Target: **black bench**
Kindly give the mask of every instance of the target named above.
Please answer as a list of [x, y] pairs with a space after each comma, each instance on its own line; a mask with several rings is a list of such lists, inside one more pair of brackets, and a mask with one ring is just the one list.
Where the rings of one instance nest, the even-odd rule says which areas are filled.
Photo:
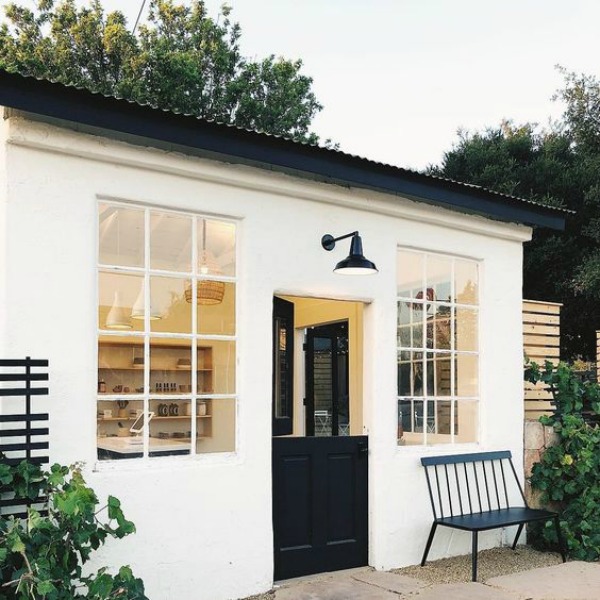
[[[524, 526], [528, 522], [554, 520], [562, 561], [566, 561], [563, 547], [558, 514], [547, 510], [529, 508], [513, 464], [510, 450], [489, 452], [440, 456], [420, 458], [425, 470], [434, 519], [421, 563], [424, 567], [438, 525], [472, 532], [472, 581], [477, 581], [477, 564], [478, 532], [513, 525], [519, 525], [512, 547], [513, 551]], [[511, 506], [507, 481], [515, 483], [524, 506]]]

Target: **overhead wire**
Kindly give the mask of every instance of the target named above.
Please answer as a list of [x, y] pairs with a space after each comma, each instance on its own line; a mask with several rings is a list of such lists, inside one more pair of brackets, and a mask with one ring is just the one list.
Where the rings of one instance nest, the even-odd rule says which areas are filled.
[[139, 23], [140, 19], [145, 7], [146, 1], [147, 0], [142, 0], [142, 3], [135, 22], [132, 32], [132, 34], [135, 34], [136, 29]]

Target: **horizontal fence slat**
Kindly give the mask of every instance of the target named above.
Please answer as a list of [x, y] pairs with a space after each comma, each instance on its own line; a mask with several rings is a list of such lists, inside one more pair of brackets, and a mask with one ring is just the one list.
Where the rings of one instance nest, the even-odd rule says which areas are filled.
[[33, 456], [28, 459], [24, 457], [4, 457], [0, 459], [0, 463], [11, 465], [17, 465], [26, 460], [31, 463], [37, 465], [47, 464], [49, 461], [49, 457], [45, 456]]
[[47, 421], [49, 418], [49, 413], [34, 413], [29, 415], [23, 414], [18, 414], [0, 415], [0, 423], [17, 422]]
[[0, 452], [18, 451], [35, 450], [44, 450], [49, 448], [49, 442], [18, 442], [16, 443], [0, 444]]
[[556, 315], [560, 314], [561, 305], [546, 303], [535, 303], [528, 301], [523, 301], [523, 312], [529, 313], [533, 313], [552, 314]]
[[526, 322], [523, 326], [523, 334], [532, 334], [547, 335], [560, 336], [560, 326], [553, 326], [537, 324], [526, 324]]
[[49, 435], [49, 428], [34, 428], [28, 429], [20, 428], [18, 429], [0, 429], [0, 440], [4, 437], [16, 437], [28, 435], [34, 436]]
[[535, 401], [552, 400], [553, 398], [551, 392], [546, 390], [525, 390], [524, 396], [526, 401]]
[[529, 357], [560, 357], [560, 348], [558, 347], [553, 348], [549, 347], [530, 346], [526, 346], [524, 350], [526, 355]]
[[42, 505], [47, 503], [48, 498], [44, 496], [45, 497], [39, 497], [33, 500], [25, 498], [0, 499], [0, 507], [12, 507], [10, 506], [18, 507], [29, 504], [32, 505]]
[[48, 367], [50, 362], [46, 359], [0, 359], [0, 367], [24, 367], [28, 366], [35, 367]]
[[538, 324], [559, 325], [560, 321], [560, 315], [533, 314], [535, 313], [525, 313], [523, 316], [523, 322], [529, 324]]
[[49, 392], [48, 388], [28, 388], [30, 389], [22, 388], [0, 388], [0, 396], [24, 396], [29, 395], [33, 396], [48, 395]]
[[0, 382], [5, 381], [48, 381], [49, 377], [48, 373], [0, 373]]
[[557, 330], [557, 335], [552, 335], [524, 334], [524, 343], [525, 347], [529, 346], [558, 347], [560, 344], [560, 337]]

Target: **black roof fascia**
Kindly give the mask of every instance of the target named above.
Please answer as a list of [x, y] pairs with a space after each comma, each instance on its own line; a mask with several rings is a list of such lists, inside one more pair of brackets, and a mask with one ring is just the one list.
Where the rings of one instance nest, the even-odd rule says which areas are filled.
[[365, 188], [399, 195], [422, 202], [511, 222], [517, 222], [560, 230], [564, 229], [566, 212], [472, 186], [429, 176], [328, 149], [295, 142], [279, 137], [250, 131], [95, 93], [75, 87], [19, 75], [0, 70], [0, 105], [59, 120], [162, 142], [183, 148], [189, 148], [216, 155], [229, 162], [240, 162], [329, 183]]

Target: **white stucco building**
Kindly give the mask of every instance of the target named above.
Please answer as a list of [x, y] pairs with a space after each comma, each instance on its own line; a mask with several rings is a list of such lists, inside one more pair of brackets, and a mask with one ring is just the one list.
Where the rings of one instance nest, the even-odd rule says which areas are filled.
[[[361, 158], [165, 112], [59, 85], [0, 72], [0, 105], [4, 106], [0, 137], [0, 358], [31, 356], [50, 360], [50, 454], [52, 462], [86, 461], [88, 482], [100, 494], [120, 497], [127, 516], [136, 523], [138, 533], [103, 549], [97, 560], [112, 565], [130, 564], [153, 600], [224, 600], [269, 590], [277, 576], [363, 564], [385, 569], [418, 563], [432, 521], [421, 455], [510, 448], [519, 464], [522, 453], [523, 404], [521, 307], [523, 243], [530, 239], [532, 225], [563, 228], [563, 212], [478, 188], [375, 163]], [[334, 265], [346, 257], [351, 239], [341, 240], [330, 253], [321, 246], [322, 235], [342, 236], [356, 230], [379, 273], [364, 277], [332, 273]], [[430, 558], [469, 551], [470, 536], [439, 531]], [[501, 531], [483, 535], [480, 546], [499, 544]]]

